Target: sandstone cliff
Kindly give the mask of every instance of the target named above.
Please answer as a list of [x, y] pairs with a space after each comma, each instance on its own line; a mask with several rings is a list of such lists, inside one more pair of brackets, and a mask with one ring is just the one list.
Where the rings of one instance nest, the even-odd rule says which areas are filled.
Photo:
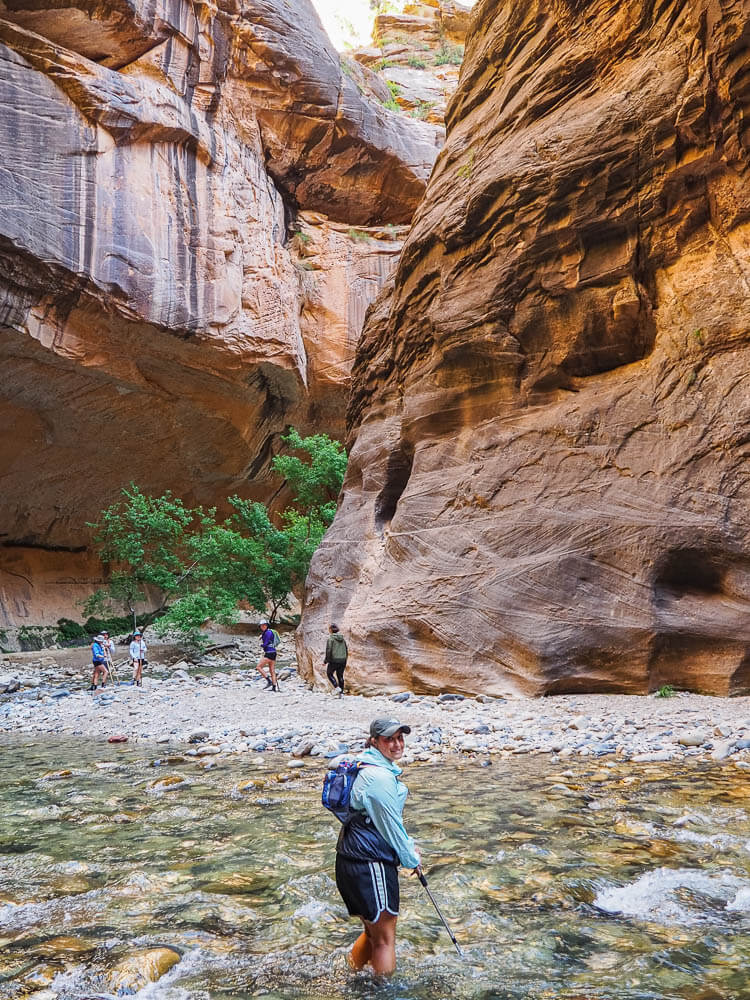
[[472, 11], [450, 0], [427, 0], [406, 5], [402, 14], [379, 14], [374, 21], [373, 46], [352, 52], [352, 58], [365, 67], [377, 69], [387, 83], [385, 98], [392, 97], [392, 103], [414, 117], [439, 124], [444, 123], [447, 102], [456, 87]]
[[[392, 113], [363, 93], [345, 74], [308, 0], [227, 0], [218, 4], [176, 0], [129, 0], [120, 4], [76, 0], [63, 7], [51, 0], [0, 0], [0, 365], [0, 623], [55, 620], [92, 583], [85, 524], [132, 479], [151, 492], [169, 488], [192, 501], [212, 503], [234, 491], [258, 494], [279, 433], [290, 423], [342, 435], [346, 385], [340, 364], [351, 359], [364, 311], [395, 262], [401, 243], [399, 226], [412, 217], [442, 139], [442, 129]], [[302, 252], [292, 233], [303, 230], [318, 253]]]
[[354, 685], [472, 692], [649, 691], [665, 683], [719, 694], [750, 691], [750, 384], [750, 201], [747, 164], [750, 4], [708, 2], [641, 4], [630, 0], [516, 4], [503, 0], [481, 0], [447, 121], [448, 135], [402, 255], [394, 284], [371, 309], [358, 353], [350, 414], [352, 455], [339, 513], [313, 564], [299, 648], [308, 672], [319, 662], [326, 623], [336, 619], [350, 639]]

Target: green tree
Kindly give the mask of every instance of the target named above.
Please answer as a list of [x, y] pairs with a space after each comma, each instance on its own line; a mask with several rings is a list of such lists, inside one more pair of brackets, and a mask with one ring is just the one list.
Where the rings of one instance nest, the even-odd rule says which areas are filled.
[[208, 619], [227, 624], [236, 619], [238, 603], [246, 600], [257, 610], [271, 609], [272, 620], [280, 608], [288, 605], [289, 594], [301, 591], [314, 552], [332, 521], [348, 458], [341, 444], [322, 434], [304, 438], [293, 428], [282, 440], [287, 448], [299, 454], [282, 454], [273, 459], [272, 468], [293, 496], [293, 505], [273, 519], [265, 505], [234, 496], [227, 499], [234, 512], [222, 522], [216, 519], [216, 509], [190, 508], [169, 492], [158, 498], [147, 496], [134, 484], [122, 491], [122, 500], [103, 511], [98, 523], [90, 525], [101, 560], [111, 568], [109, 585], [91, 596], [85, 608], [88, 614], [101, 613], [116, 605], [133, 608], [135, 602], [146, 598], [146, 588], [153, 588], [161, 594], [160, 605], [140, 623], [144, 625], [158, 618], [158, 631], [172, 629], [197, 642], [201, 625]]
[[336, 506], [336, 501], [342, 485], [347, 463], [347, 455], [342, 445], [323, 433], [304, 438], [293, 428], [281, 439], [291, 451], [302, 452], [308, 459], [289, 454], [282, 454], [275, 457], [271, 464], [272, 470], [284, 479], [293, 495], [293, 501], [298, 511], [311, 516], [317, 516], [328, 526], [332, 522]]
[[84, 612], [89, 615], [105, 613], [114, 605], [127, 607], [131, 613], [136, 602], [146, 600], [148, 587], [163, 595], [160, 605], [145, 618], [146, 624], [161, 614], [172, 599], [189, 593], [193, 584], [191, 577], [197, 566], [193, 553], [193, 539], [215, 523], [215, 509], [187, 508], [181, 499], [173, 496], [170, 491], [155, 499], [145, 494], [133, 483], [122, 491], [122, 499], [102, 512], [99, 522], [88, 526], [94, 531], [94, 544], [103, 563], [112, 566], [108, 586], [94, 593], [84, 604]]

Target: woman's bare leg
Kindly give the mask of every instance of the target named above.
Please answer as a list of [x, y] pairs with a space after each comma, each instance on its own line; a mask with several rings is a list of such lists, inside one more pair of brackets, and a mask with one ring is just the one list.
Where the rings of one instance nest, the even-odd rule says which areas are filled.
[[349, 961], [351, 966], [358, 971], [364, 968], [371, 959], [372, 951], [371, 943], [366, 930], [367, 925], [363, 919], [364, 929], [353, 945], [349, 957]]
[[397, 917], [387, 912], [383, 912], [377, 922], [373, 923], [363, 920], [364, 931], [356, 941], [350, 953], [350, 964], [357, 969], [361, 969], [369, 962], [374, 972], [380, 975], [389, 975], [393, 973], [396, 967], [396, 956], [395, 949]]

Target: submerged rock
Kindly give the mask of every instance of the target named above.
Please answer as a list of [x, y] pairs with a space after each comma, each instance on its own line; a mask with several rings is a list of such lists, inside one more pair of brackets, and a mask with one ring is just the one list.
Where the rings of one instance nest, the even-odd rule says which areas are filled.
[[182, 786], [188, 784], [187, 778], [181, 775], [166, 775], [148, 783], [147, 788], [150, 791], [156, 791], [174, 790]]
[[119, 993], [133, 993], [137, 992], [149, 983], [155, 982], [180, 961], [181, 956], [176, 950], [166, 947], [159, 947], [132, 954], [116, 963], [110, 973], [109, 978], [112, 989]]

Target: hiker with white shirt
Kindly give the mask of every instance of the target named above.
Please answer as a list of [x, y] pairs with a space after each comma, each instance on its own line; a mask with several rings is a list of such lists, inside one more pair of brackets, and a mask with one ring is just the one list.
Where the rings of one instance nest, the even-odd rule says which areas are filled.
[[129, 648], [130, 658], [133, 664], [133, 684], [136, 686], [142, 686], [142, 672], [143, 666], [146, 661], [147, 646], [141, 629], [137, 628], [134, 632], [133, 637]]

